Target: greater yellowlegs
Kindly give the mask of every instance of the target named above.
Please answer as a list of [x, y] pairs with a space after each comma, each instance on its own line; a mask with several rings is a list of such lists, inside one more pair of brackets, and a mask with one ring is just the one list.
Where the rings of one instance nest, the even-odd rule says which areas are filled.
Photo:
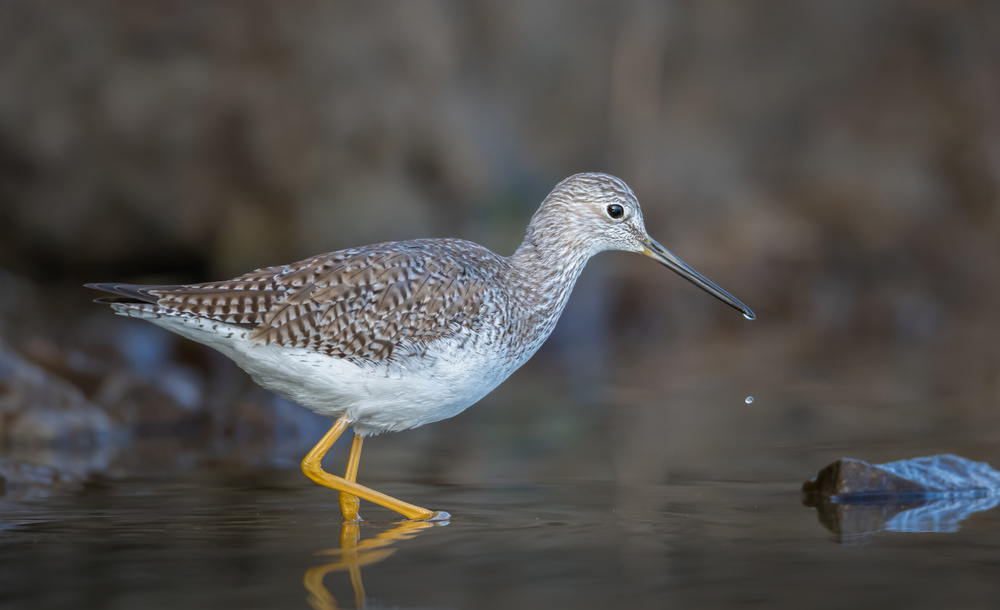
[[[599, 251], [618, 250], [644, 253], [752, 319], [753, 311], [680, 260], [647, 235], [638, 201], [630, 188], [620, 179], [599, 172], [571, 175], [554, 188], [531, 219], [524, 241], [513, 255], [505, 258], [475, 243], [456, 239], [428, 239], [383, 243], [318, 255], [297, 263], [260, 269], [230, 280], [189, 285], [159, 286], [105, 283], [87, 286], [116, 295], [102, 299], [120, 315], [144, 319], [222, 352], [246, 371], [258, 384], [337, 422], [301, 462], [304, 473], [317, 483], [340, 491], [340, 502], [345, 519], [357, 519], [359, 498], [385, 506], [411, 519], [430, 519], [441, 514], [407, 503], [355, 483], [363, 440], [368, 435], [409, 429], [454, 416], [482, 398], [528, 360], [551, 333], [586, 262]], [[323, 456], [349, 425], [355, 433], [344, 478], [322, 471]]]

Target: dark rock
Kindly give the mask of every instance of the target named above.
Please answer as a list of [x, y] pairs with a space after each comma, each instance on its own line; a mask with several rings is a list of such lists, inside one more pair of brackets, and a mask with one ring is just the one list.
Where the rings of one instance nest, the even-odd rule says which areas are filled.
[[954, 455], [939, 455], [881, 464], [872, 464], [859, 460], [843, 458], [825, 467], [812, 479], [803, 484], [804, 504], [817, 509], [819, 521], [843, 543], [853, 544], [864, 542], [867, 535], [880, 531], [920, 532], [953, 532], [958, 530], [961, 522], [972, 513], [990, 509], [1000, 503], [1000, 473], [984, 463], [976, 462]]
[[943, 493], [952, 498], [958, 494], [976, 496], [1000, 493], [1000, 473], [984, 463], [976, 462], [958, 456], [946, 454], [904, 460], [883, 464], [872, 464], [856, 459], [842, 458], [824, 468], [812, 479], [803, 483], [802, 491], [811, 496], [828, 497], [842, 503], [853, 501], [876, 501], [880, 499], [920, 498], [941, 497]]
[[917, 492], [921, 491], [921, 486], [913, 481], [909, 481], [879, 467], [860, 460], [848, 458], [842, 458], [825, 467], [812, 479], [803, 484], [802, 491], [807, 494], [827, 497], [859, 494], [870, 495], [885, 495]]
[[23, 358], [5, 345], [0, 344], [0, 439], [6, 446], [98, 446], [121, 434], [122, 430], [100, 407], [90, 402], [78, 388]]

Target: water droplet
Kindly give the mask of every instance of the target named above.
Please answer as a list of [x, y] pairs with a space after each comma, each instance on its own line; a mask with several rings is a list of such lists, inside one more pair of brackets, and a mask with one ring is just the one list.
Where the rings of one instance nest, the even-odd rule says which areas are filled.
[[752, 396], [747, 396], [745, 400], [745, 403], [748, 404], [748, 405], [753, 403], [754, 401], [754, 397]]
[[754, 313], [747, 310], [748, 311], [744, 311], [743, 316], [745, 319], [750, 320], [755, 320], [755, 315]]

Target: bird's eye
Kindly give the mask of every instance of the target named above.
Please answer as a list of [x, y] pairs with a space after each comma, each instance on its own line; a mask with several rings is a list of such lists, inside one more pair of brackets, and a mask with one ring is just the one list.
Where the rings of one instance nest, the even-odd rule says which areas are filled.
[[624, 214], [624, 209], [622, 205], [616, 204], [610, 204], [606, 209], [609, 216], [614, 219], [620, 219]]

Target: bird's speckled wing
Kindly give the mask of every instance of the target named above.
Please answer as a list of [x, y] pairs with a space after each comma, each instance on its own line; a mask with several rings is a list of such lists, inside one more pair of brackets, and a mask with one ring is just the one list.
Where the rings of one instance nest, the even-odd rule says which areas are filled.
[[249, 338], [265, 343], [312, 349], [328, 355], [359, 361], [384, 362], [399, 356], [421, 354], [429, 343], [461, 330], [476, 330], [488, 287], [496, 284], [488, 278], [499, 273], [504, 263], [502, 258], [469, 241], [436, 239], [385, 243], [316, 256], [290, 265], [260, 269], [230, 280], [149, 291], [159, 307], [181, 314], [200, 316], [253, 329]]

